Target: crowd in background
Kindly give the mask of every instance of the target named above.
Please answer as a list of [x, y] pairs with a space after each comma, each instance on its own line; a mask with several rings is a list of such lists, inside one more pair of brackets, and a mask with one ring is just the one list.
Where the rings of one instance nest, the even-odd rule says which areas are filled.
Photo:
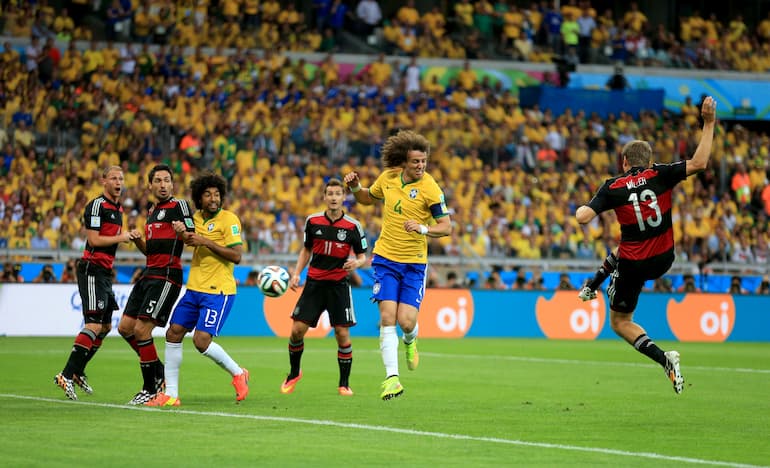
[[766, 18], [745, 18], [740, 14], [726, 18], [696, 10], [680, 18], [674, 29], [662, 23], [653, 24], [634, 1], [625, 6], [597, 11], [588, 0], [544, 1], [489, 0], [438, 2], [421, 11], [412, 0], [401, 1], [396, 9], [375, 0], [314, 0], [306, 10], [294, 3], [273, 0], [103, 0], [95, 11], [90, 0], [64, 2], [65, 8], [55, 9], [48, 0], [24, 1], [3, 1], [2, 28], [5, 35], [39, 38], [41, 48], [48, 39], [61, 41], [99, 39], [180, 46], [197, 46], [274, 49], [279, 53], [287, 51], [311, 51], [334, 52], [355, 50], [350, 39], [357, 37], [364, 43], [387, 53], [423, 57], [511, 59], [534, 62], [551, 62], [557, 56], [573, 63], [625, 63], [631, 65], [734, 70], [762, 72], [770, 69], [770, 12]]
[[[379, 173], [379, 146], [394, 128], [413, 128], [433, 142], [429, 170], [444, 188], [456, 227], [451, 237], [432, 240], [431, 253], [483, 257], [602, 259], [618, 243], [619, 229], [610, 211], [584, 227], [575, 223], [574, 212], [608, 176], [617, 173], [619, 148], [632, 138], [652, 141], [659, 163], [690, 157], [699, 138], [699, 95], [687, 100], [680, 112], [622, 114], [604, 119], [578, 110], [559, 115], [534, 107], [522, 109], [515, 94], [485, 77], [479, 80], [470, 60], [447, 84], [422, 76], [418, 57], [390, 61], [381, 53], [357, 73], [342, 75], [332, 53], [315, 65], [292, 59], [280, 51], [250, 49], [256, 45], [217, 42], [221, 28], [238, 26], [258, 31], [271, 21], [263, 1], [256, 18], [233, 13], [231, 1], [219, 2], [222, 9], [214, 16], [198, 2], [144, 1], [132, 11], [131, 34], [135, 34], [138, 15], [168, 8], [165, 46], [153, 51], [146, 44], [94, 41], [82, 52], [72, 41], [61, 52], [48, 32], [75, 38], [76, 27], [65, 11], [54, 11], [43, 1], [3, 10], [6, 32], [11, 22], [32, 21], [29, 43], [21, 52], [7, 43], [0, 57], [0, 178], [0, 247], [31, 249], [82, 249], [86, 237], [80, 219], [86, 202], [101, 193], [99, 172], [108, 165], [122, 165], [126, 176], [125, 226], [142, 229], [148, 202], [146, 174], [155, 163], [165, 162], [175, 169], [177, 196], [188, 196], [189, 181], [207, 167], [224, 174], [231, 186], [226, 206], [240, 216], [251, 253], [295, 253], [300, 247], [305, 215], [323, 209], [322, 188], [326, 180], [356, 169], [367, 186]], [[679, 258], [700, 263], [727, 262], [766, 264], [770, 255], [768, 160], [769, 137], [740, 127], [718, 127], [710, 169], [677, 187], [672, 211]], [[182, 28], [174, 18], [209, 25], [198, 36], [218, 49], [205, 56], [199, 47], [188, 54], [175, 42]], [[374, 245], [381, 217], [380, 206], [358, 206], [351, 197], [346, 208], [361, 221]], [[751, 42], [756, 56], [769, 45], [761, 27], [731, 39]], [[400, 11], [392, 21], [420, 21], [414, 28], [424, 34], [435, 32], [434, 21]], [[62, 155], [47, 137], [54, 129], [78, 136]], [[690, 41], [719, 44], [728, 31], [713, 42], [706, 22], [689, 29]], [[632, 29], [644, 15], [632, 4], [628, 13], [614, 23]], [[562, 16], [585, 14], [587, 3], [563, 2]], [[159, 128], [166, 129], [174, 146], [165, 151], [159, 143]], [[489, 3], [463, 1], [453, 11], [470, 4], [474, 11]], [[306, 28], [287, 28], [297, 33], [317, 30], [309, 21]], [[233, 54], [225, 54], [225, 46], [239, 47]], [[249, 0], [235, 3], [247, 9]], [[515, 10], [514, 2], [499, 2]], [[286, 9], [275, 18], [287, 18]]]

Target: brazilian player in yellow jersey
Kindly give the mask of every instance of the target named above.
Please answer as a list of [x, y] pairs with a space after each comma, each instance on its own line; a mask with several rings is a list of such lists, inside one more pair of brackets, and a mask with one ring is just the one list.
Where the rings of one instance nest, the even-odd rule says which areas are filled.
[[244, 400], [248, 393], [248, 371], [240, 367], [220, 345], [213, 341], [226, 321], [235, 299], [236, 285], [233, 273], [235, 264], [240, 263], [242, 254], [241, 222], [235, 214], [221, 208], [226, 194], [226, 180], [220, 176], [210, 173], [200, 176], [191, 183], [192, 198], [197, 211], [193, 216], [195, 232], [187, 232], [183, 222], [174, 222], [174, 230], [184, 238], [186, 244], [195, 248], [185, 292], [174, 310], [166, 336], [165, 368], [166, 388], [145, 405], [150, 406], [179, 406], [179, 375], [182, 358], [182, 342], [185, 334], [194, 329], [193, 342], [197, 350], [231, 374], [237, 402]]
[[442, 191], [434, 179], [425, 171], [431, 146], [424, 136], [408, 130], [402, 130], [387, 139], [382, 149], [383, 171], [369, 188], [362, 187], [358, 174], [351, 171], [343, 178], [358, 202], [367, 205], [380, 201], [384, 202], [382, 229], [373, 251], [372, 263], [375, 281], [372, 298], [378, 303], [380, 314], [380, 347], [387, 378], [382, 385], [381, 399], [387, 400], [400, 396], [404, 390], [399, 380], [398, 361], [398, 339], [396, 324], [402, 329], [405, 347], [407, 367], [413, 371], [419, 363], [416, 341], [418, 331], [417, 314], [424, 294], [427, 268], [427, 237], [441, 237], [451, 234], [452, 225]]

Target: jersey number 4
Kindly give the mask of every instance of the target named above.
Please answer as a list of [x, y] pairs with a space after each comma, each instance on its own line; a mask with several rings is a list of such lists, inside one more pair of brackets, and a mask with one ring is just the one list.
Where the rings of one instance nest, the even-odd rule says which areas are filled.
[[[660, 225], [662, 221], [662, 215], [655, 192], [649, 189], [645, 189], [639, 194], [635, 193], [631, 193], [628, 199], [633, 205], [637, 221], [640, 231], [645, 231], [648, 225], [653, 228], [654, 228]], [[654, 210], [654, 213], [647, 217], [643, 217], [640, 202], [645, 204], [649, 209]]]

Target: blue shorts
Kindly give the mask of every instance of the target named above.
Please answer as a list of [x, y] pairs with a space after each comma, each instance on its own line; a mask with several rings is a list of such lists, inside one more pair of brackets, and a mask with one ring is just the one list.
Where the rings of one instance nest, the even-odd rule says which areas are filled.
[[419, 309], [425, 290], [427, 265], [419, 263], [401, 263], [392, 261], [375, 254], [372, 260], [375, 281], [371, 298], [374, 303], [387, 300], [411, 305]]
[[189, 330], [195, 329], [209, 333], [213, 336], [217, 336], [225, 322], [234, 302], [235, 295], [213, 294], [187, 290], [182, 297], [174, 310], [170, 323], [180, 325]]

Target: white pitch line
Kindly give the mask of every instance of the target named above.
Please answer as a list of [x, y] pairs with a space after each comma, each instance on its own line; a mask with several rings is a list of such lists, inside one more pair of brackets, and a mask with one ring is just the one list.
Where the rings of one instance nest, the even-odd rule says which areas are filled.
[[552, 449], [578, 452], [597, 453], [621, 457], [640, 458], [704, 465], [738, 468], [770, 468], [763, 465], [755, 465], [732, 462], [666, 455], [652, 452], [636, 452], [596, 447], [587, 447], [491, 437], [476, 436], [397, 428], [393, 427], [341, 422], [328, 420], [321, 420], [218, 412], [196, 411], [180, 409], [163, 409], [138, 406], [119, 405], [115, 404], [63, 400], [30, 396], [0, 393], [0, 398], [37, 401], [57, 404], [74, 405], [82, 405], [114, 409], [191, 415], [278, 422], [324, 426], [382, 432], [431, 438], [459, 440], [548, 449]]
[[[421, 355], [432, 357], [457, 359], [461, 358], [505, 360], [527, 362], [553, 364], [584, 365], [600, 365], [604, 366], [609, 365], [627, 367], [656, 367], [652, 364], [643, 362], [637, 363], [610, 361], [578, 360], [572, 359], [550, 358], [525, 357], [517, 356], [493, 355], [447, 354], [443, 353], [420, 352]], [[713, 371], [749, 373], [766, 374], [770, 374], [770, 369], [738, 368], [682, 365], [684, 370]]]
[[[458, 354], [440, 353], [421, 351], [421, 355], [428, 357], [459, 359], [484, 359], [497, 361], [502, 360], [550, 364], [613, 366], [624, 367], [642, 367], [651, 368], [657, 365], [644, 362], [633, 363], [629, 362], [584, 360], [570, 359], [499, 355]], [[770, 374], [770, 369], [740, 368], [684, 365], [683, 369], [688, 372], [692, 370], [707, 372], [733, 372], [755, 374]], [[252, 353], [267, 354], [286, 354], [286, 349], [259, 349], [228, 347], [230, 351], [242, 349]], [[25, 351], [24, 355], [61, 355], [61, 350], [44, 349], [44, 350]], [[107, 354], [111, 355], [126, 354], [126, 349], [113, 349], [100, 349], [100, 355]], [[19, 354], [17, 350], [16, 349], [0, 350], [0, 355]], [[356, 353], [380, 353], [380, 350], [357, 349]]]

